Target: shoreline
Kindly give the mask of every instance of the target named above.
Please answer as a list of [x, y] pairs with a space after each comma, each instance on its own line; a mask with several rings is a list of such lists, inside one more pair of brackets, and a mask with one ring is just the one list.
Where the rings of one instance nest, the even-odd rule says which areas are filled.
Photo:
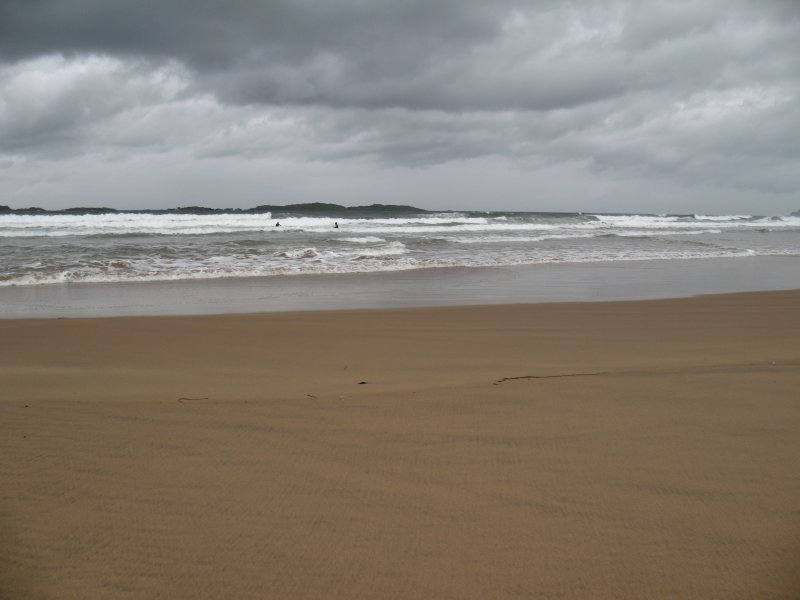
[[562, 307], [574, 309], [586, 306], [622, 307], [626, 305], [642, 305], [700, 300], [712, 301], [730, 299], [743, 299], [787, 295], [796, 295], [800, 307], [800, 286], [796, 287], [747, 291], [712, 292], [689, 295], [661, 296], [641, 298], [637, 297], [614, 299], [555, 300], [547, 301], [449, 304], [372, 307], [367, 308], [355, 307], [287, 310], [263, 310], [259, 311], [157, 314], [120, 314], [89, 316], [46, 316], [0, 317], [0, 332], [4, 323], [14, 323], [19, 324], [67, 320], [71, 322], [118, 321], [190, 321], [217, 320], [229, 318], [256, 319], [317, 317], [338, 316], [357, 318], [361, 315], [376, 315], [414, 313], [445, 313], [449, 311], [489, 311], [506, 309], [519, 310]]
[[709, 294], [800, 289], [800, 261], [795, 257], [749, 257], [739, 258], [579, 263], [491, 267], [423, 269], [404, 271], [346, 274], [328, 274], [172, 281], [104, 283], [74, 283], [0, 288], [0, 319], [156, 315], [222, 314], [415, 307], [518, 304], [556, 302], [634, 300], [689, 297]]

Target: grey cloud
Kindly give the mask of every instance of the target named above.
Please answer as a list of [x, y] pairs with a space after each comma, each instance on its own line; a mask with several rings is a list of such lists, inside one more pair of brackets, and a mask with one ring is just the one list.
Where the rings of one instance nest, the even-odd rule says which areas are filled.
[[321, 52], [350, 55], [361, 52], [367, 64], [380, 46], [395, 50], [398, 64], [415, 60], [429, 52], [431, 47], [475, 41], [495, 35], [497, 27], [497, 8], [504, 6], [502, 1], [491, 7], [478, 1], [441, 0], [437, 2], [410, 0], [406, 2], [345, 0], [314, 2], [306, 0], [228, 0], [224, 2], [196, 2], [192, 0], [167, 0], [158, 3], [140, 2], [108, 2], [104, 0], [74, 0], [68, 3], [57, 0], [4, 0], [0, 5], [0, 52], [14, 59], [43, 53], [60, 52], [125, 54], [178, 58], [198, 68], [228, 67], [249, 60], [299, 64]]
[[402, 2], [341, 0], [322, 3], [302, 1], [200, 3], [178, 0], [159, 3], [157, 9], [148, 3], [78, 0], [68, 3], [50, 0], [0, 2], [0, 55], [14, 60], [49, 53], [80, 54], [91, 53], [180, 60], [196, 73], [198, 83], [230, 103], [303, 104], [455, 110], [526, 108], [543, 110], [589, 102], [622, 91], [614, 72], [601, 76], [610, 55], [617, 73], [625, 56], [614, 48], [614, 26], [622, 27], [625, 12], [615, 3], [596, 3], [596, 16], [589, 20], [581, 4], [546, 2], [534, 4], [510, 1], [489, 3], [459, 0]]
[[[305, 0], [204, 2], [172, 0], [157, 4], [98, 0], [4, 0], [0, 2], [0, 56], [14, 60], [46, 53], [143, 56], [151, 60], [181, 60], [193, 73], [198, 89], [213, 93], [225, 103], [442, 110], [554, 110], [667, 86], [679, 91], [716, 83], [764, 55], [777, 65], [788, 62], [784, 38], [777, 45], [761, 39], [756, 49], [747, 43], [748, 30], [766, 22], [766, 36], [783, 26], [788, 3], [772, 0], [763, 3], [690, 1], [677, 3], [629, 2], [607, 0], [529, 3], [511, 0], [489, 3], [474, 0], [390, 1], [331, 0], [323, 3]], [[750, 69], [750, 76], [767, 77], [771, 74]]]
[[[171, 0], [158, 3], [97, 0], [0, 0], [0, 153], [56, 155], [67, 153], [165, 151], [179, 147], [196, 158], [281, 156], [295, 161], [344, 162], [415, 167], [494, 156], [535, 165], [574, 161], [590, 165], [594, 172], [645, 178], [668, 178], [687, 185], [714, 185], [784, 193], [800, 186], [798, 96], [800, 92], [800, 4], [795, 0], [685, 0], [670, 3], [615, 0], [582, 0], [545, 2], [454, 0], [422, 1], [307, 0], [202, 2]], [[35, 77], [36, 70], [50, 79], [43, 94], [20, 80]]]
[[107, 57], [86, 57], [72, 62], [57, 56], [49, 56], [8, 66], [0, 66], [0, 150], [7, 152], [39, 152], [53, 155], [74, 153], [83, 146], [101, 146], [106, 142], [102, 132], [109, 122], [137, 111], [147, 111], [175, 100], [185, 85], [180, 69], [163, 65], [158, 68], [138, 62], [123, 62]]

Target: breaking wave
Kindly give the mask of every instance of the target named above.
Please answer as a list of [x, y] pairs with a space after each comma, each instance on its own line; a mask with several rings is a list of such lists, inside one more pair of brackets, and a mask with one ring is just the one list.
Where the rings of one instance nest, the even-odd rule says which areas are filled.
[[310, 215], [281, 216], [279, 228], [273, 214], [195, 214], [0, 215], [0, 286], [93, 282], [150, 281], [328, 273], [352, 273], [446, 267], [473, 267], [603, 261], [666, 260], [800, 255], [800, 216], [702, 215], [638, 215], [515, 213], [481, 213], [443, 213], [393, 217], [380, 213], [349, 218], [333, 218]]

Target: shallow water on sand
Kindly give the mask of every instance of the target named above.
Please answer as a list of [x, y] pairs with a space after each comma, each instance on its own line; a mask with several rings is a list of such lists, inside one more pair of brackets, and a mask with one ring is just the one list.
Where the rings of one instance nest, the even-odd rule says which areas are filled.
[[35, 286], [16, 286], [0, 288], [0, 318], [200, 314], [311, 310], [392, 308], [399, 307], [621, 300], [680, 297], [703, 294], [791, 289], [800, 289], [800, 260], [795, 257], [751, 257], [732, 259], [662, 260], [480, 268], [446, 268], [377, 273], [255, 277], [162, 282], [90, 283]]

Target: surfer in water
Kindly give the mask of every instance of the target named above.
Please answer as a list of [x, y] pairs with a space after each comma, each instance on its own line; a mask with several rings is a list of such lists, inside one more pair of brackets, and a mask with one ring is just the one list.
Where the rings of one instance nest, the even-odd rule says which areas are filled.
[[334, 228], [337, 229], [339, 228], [338, 222], [335, 222], [334, 224]]
[[281, 226], [280, 222], [276, 222], [275, 227], [281, 227]]

